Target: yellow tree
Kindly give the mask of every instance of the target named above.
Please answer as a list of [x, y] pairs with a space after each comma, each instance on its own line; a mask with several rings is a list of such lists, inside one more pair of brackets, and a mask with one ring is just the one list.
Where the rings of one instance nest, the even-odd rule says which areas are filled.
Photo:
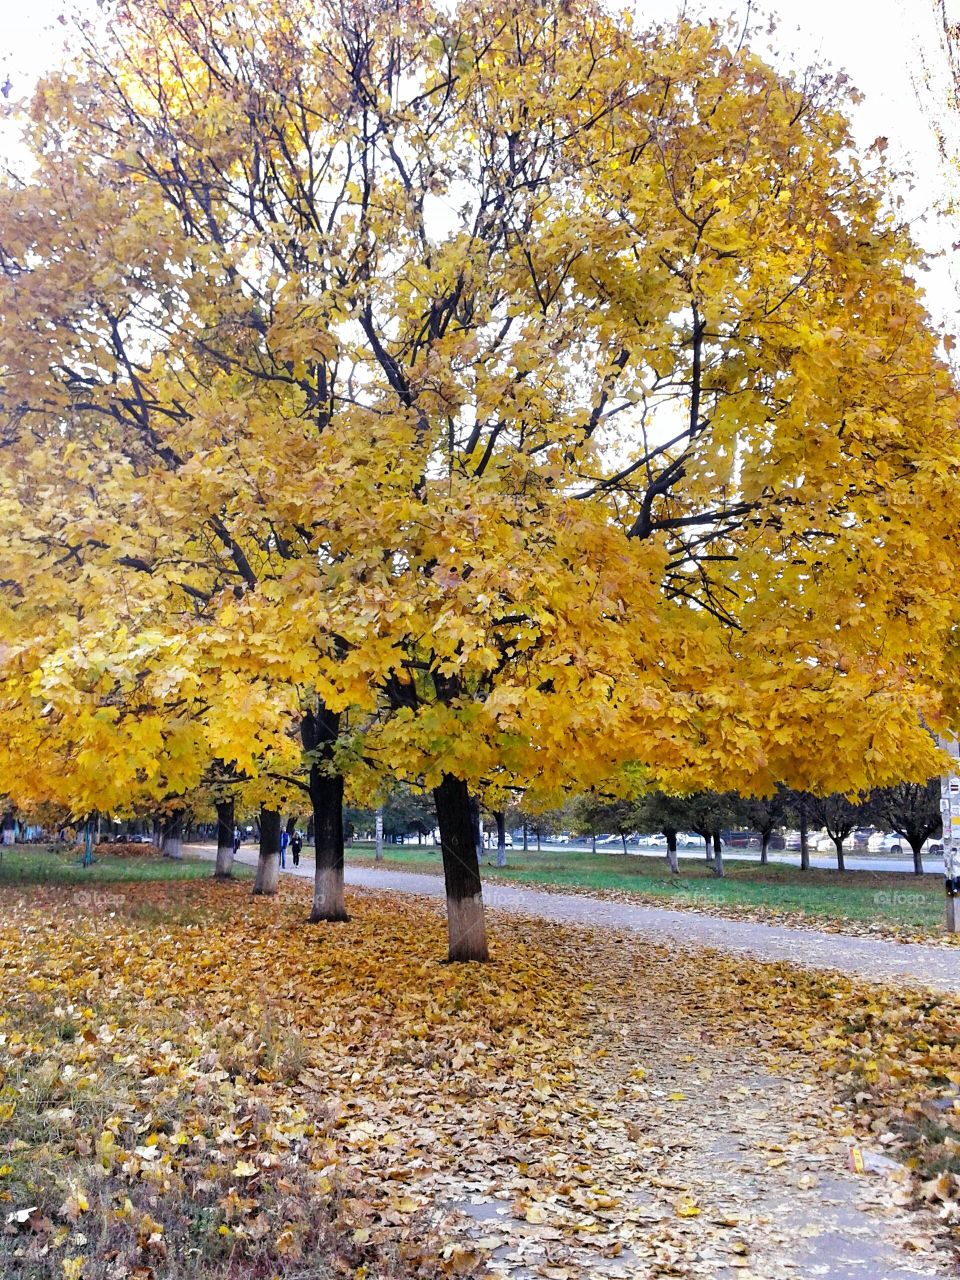
[[[350, 758], [434, 789], [444, 848], [453, 959], [486, 955], [468, 789], [513, 783], [549, 796], [571, 782], [589, 788], [625, 765], [650, 785], [852, 787], [931, 769], [923, 720], [955, 715], [952, 517], [957, 497], [957, 400], [909, 274], [918, 255], [891, 216], [883, 165], [851, 148], [842, 86], [825, 78], [792, 83], [710, 25], [642, 33], [591, 4], [454, 7], [150, 0], [81, 35], [76, 66], [41, 83], [30, 109], [31, 170], [5, 190], [0, 218], [0, 368], [7, 465], [32, 479], [17, 489], [38, 584], [68, 574], [108, 610], [99, 575], [149, 579], [170, 640], [189, 633], [206, 702], [219, 676], [310, 692], [301, 729], [320, 839], [314, 916], [342, 916], [342, 766]], [[246, 748], [223, 718], [216, 758], [241, 767]], [[44, 504], [43, 477], [64, 471], [61, 494]], [[345, 715], [363, 736], [341, 741]]]

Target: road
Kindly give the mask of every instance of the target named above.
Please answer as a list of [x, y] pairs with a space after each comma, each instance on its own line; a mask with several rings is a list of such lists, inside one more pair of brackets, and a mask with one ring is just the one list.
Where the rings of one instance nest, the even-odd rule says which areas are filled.
[[[912, 857], [907, 858], [856, 852], [845, 849], [845, 862], [849, 870], [862, 870], [913, 873]], [[591, 846], [578, 844], [557, 845], [544, 840], [540, 852], [561, 854], [569, 852], [587, 853], [592, 852]], [[760, 862], [759, 850], [735, 848], [724, 846], [723, 855], [725, 859]], [[626, 856], [647, 857], [664, 860], [665, 849], [633, 846], [628, 843]], [[799, 853], [778, 850], [768, 852], [768, 861], [795, 866], [800, 864]], [[816, 854], [810, 853], [810, 867], [832, 870], [836, 869], [836, 854]], [[943, 875], [942, 857], [924, 854], [924, 873]], [[678, 854], [681, 859], [704, 857], [702, 847], [679, 848]], [[597, 853], [624, 856], [619, 842], [598, 847]], [[535, 851], [535, 845], [531, 842], [530, 851]], [[513, 851], [517, 852], [518, 846], [513, 845]], [[495, 849], [485, 851], [495, 853]]]
[[[841, 934], [706, 915], [696, 912], [613, 901], [585, 896], [550, 892], [499, 882], [485, 884], [484, 895], [488, 908], [570, 924], [636, 932], [658, 943], [712, 948], [771, 961], [783, 961], [823, 970], [835, 970], [879, 982], [904, 981], [931, 986], [943, 991], [960, 992], [960, 947], [944, 947]], [[445, 890], [441, 876], [347, 865], [345, 876], [348, 885], [360, 888], [442, 898]], [[312, 858], [296, 869], [288, 864], [285, 874], [313, 878]], [[189, 846], [187, 852], [212, 860], [216, 857], [214, 846]], [[242, 848], [238, 860], [254, 866], [258, 857], [254, 849]]]
[[[912, 857], [906, 858], [855, 852], [845, 849], [845, 861], [848, 869], [913, 873]], [[758, 850], [725, 847], [723, 852], [725, 859], [760, 862], [760, 854]], [[768, 861], [796, 866], [800, 864], [800, 854], [779, 850], [768, 852]], [[816, 854], [810, 853], [810, 866], [822, 869], [836, 869], [836, 857], [832, 854]], [[666, 856], [663, 848], [632, 847], [628, 844], [628, 856], [652, 857], [662, 859]], [[942, 856], [924, 855], [924, 873], [943, 875]], [[591, 852], [589, 846], [557, 846], [544, 843], [543, 852], [564, 851]], [[689, 848], [677, 850], [681, 858], [704, 856], [702, 849]], [[598, 848], [598, 852], [621, 853], [620, 845]]]

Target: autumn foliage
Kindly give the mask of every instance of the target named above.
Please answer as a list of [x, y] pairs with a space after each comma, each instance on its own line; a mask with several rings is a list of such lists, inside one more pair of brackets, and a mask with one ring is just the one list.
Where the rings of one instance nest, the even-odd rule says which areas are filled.
[[[442, 966], [435, 961], [444, 922], [435, 906], [385, 895], [354, 895], [349, 924], [303, 937], [304, 885], [285, 884], [277, 901], [251, 903], [242, 886], [206, 883], [184, 898], [176, 885], [110, 885], [109, 912], [83, 894], [54, 888], [9, 894], [0, 913], [0, 1122], [0, 1270], [35, 1280], [172, 1280], [184, 1276], [347, 1274], [459, 1275], [480, 1272], [494, 1255], [508, 1271], [530, 1259], [575, 1276], [609, 1261], [662, 1274], [714, 1274], [710, 1266], [750, 1253], [758, 1275], [775, 1274], [779, 1228], [738, 1166], [749, 1159], [814, 1222], [823, 1215], [817, 1161], [845, 1159], [847, 1143], [877, 1147], [910, 1166], [889, 1187], [899, 1203], [932, 1203], [944, 1228], [957, 1221], [957, 1109], [948, 1105], [960, 1081], [957, 1000], [930, 992], [885, 990], [788, 966], [654, 947], [645, 941], [507, 917], [497, 923], [494, 966]], [[719, 1162], [715, 1186], [703, 1159], [719, 1128], [732, 1129], [756, 1118], [736, 1165]], [[933, 1219], [915, 1220], [909, 1248], [926, 1250], [936, 1234]]]
[[435, 793], [446, 861], [453, 957], [485, 955], [469, 790], [527, 790], [532, 805], [584, 787], [839, 791], [937, 772], [930, 730], [956, 717], [957, 395], [912, 277], [921, 257], [895, 219], [883, 160], [852, 147], [842, 80], [783, 77], [714, 23], [645, 30], [590, 3], [457, 6], [146, 0], [80, 30], [72, 65], [43, 79], [23, 113], [25, 160], [0, 191], [0, 641], [0, 787], [22, 806], [50, 804], [77, 816], [179, 805], [210, 787], [272, 812], [307, 794], [320, 832], [314, 919], [343, 916], [339, 811], [345, 786], [368, 796], [398, 777]]

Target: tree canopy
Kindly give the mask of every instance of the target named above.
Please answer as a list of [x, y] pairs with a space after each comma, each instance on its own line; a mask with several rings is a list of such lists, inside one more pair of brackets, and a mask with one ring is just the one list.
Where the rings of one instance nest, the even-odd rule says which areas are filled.
[[[637, 787], [842, 790], [931, 775], [938, 756], [925, 726], [956, 717], [957, 396], [911, 275], [921, 258], [895, 217], [883, 159], [853, 147], [841, 78], [782, 76], [716, 24], [643, 29], [593, 3], [480, 5], [151, 0], [114, 7], [79, 31], [73, 64], [42, 79], [23, 115], [26, 161], [0, 188], [0, 607], [1, 788], [33, 797], [24, 755], [58, 778], [55, 796], [76, 813], [190, 790], [215, 760], [268, 792], [307, 762], [312, 778], [401, 779], [435, 791], [445, 845], [468, 837], [449, 815], [471, 789], [525, 787], [544, 804], [627, 773]], [[342, 804], [339, 785], [314, 789], [314, 804]]]

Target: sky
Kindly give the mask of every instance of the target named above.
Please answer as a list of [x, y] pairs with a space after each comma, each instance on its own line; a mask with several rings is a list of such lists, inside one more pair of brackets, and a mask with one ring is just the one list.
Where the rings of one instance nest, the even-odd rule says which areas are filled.
[[[951, 247], [960, 241], [960, 219], [950, 222], [935, 213], [939, 201], [951, 190], [960, 195], [960, 182], [939, 156], [930, 113], [949, 118], [941, 108], [949, 87], [946, 59], [939, 41], [935, 8], [942, 0], [781, 0], [762, 9], [777, 13], [779, 24], [772, 37], [765, 37], [766, 18], [755, 0], [685, 0], [690, 16], [723, 17], [732, 14], [741, 21], [751, 8], [752, 43], [780, 66], [829, 65], [846, 72], [865, 98], [854, 114], [855, 136], [864, 147], [880, 136], [888, 138], [887, 158], [899, 169], [906, 168], [914, 174], [913, 185], [903, 184], [904, 209], [917, 239], [930, 253], [940, 253], [922, 279], [933, 316], [952, 333], [960, 329], [960, 253]], [[58, 14], [73, 7], [69, 0], [32, 0], [7, 8], [0, 36], [0, 83], [9, 74], [14, 98], [20, 96], [44, 67], [55, 61], [67, 29], [57, 22]], [[681, 0], [632, 0], [639, 19], [668, 20], [677, 14]], [[960, 22], [960, 0], [945, 0], [948, 16]], [[960, 141], [960, 116], [954, 122], [954, 137]], [[94, 8], [94, 0], [81, 0], [79, 7]]]

